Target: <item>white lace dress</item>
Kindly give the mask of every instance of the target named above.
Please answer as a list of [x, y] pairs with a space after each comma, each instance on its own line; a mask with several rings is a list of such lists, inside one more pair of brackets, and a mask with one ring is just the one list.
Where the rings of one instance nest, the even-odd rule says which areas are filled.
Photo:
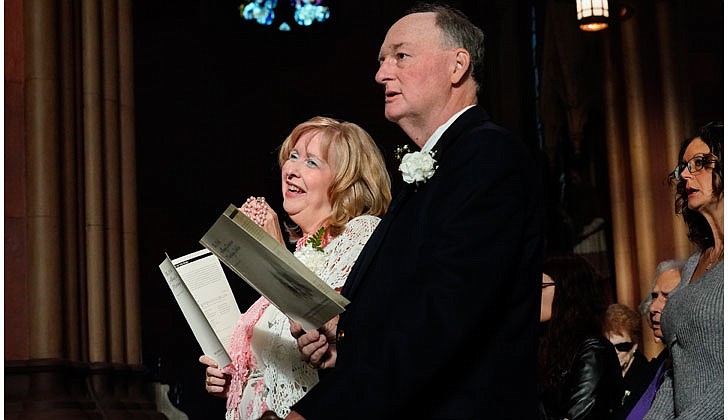
[[[288, 317], [262, 297], [242, 315], [232, 338], [232, 348], [240, 348], [239, 344], [242, 336], [248, 335], [250, 342], [249, 354], [231, 354], [237, 372], [243, 373], [233, 375], [228, 398], [228, 407], [226, 419], [258, 419], [265, 410], [274, 410], [280, 417], [284, 417], [290, 412], [290, 407], [318, 382], [318, 372], [302, 361], [295, 340], [290, 334]], [[324, 281], [333, 288], [341, 288], [363, 247], [380, 221], [379, 217], [369, 216], [360, 216], [350, 220], [341, 234], [333, 239], [324, 249], [324, 257], [319, 267], [309, 267]], [[293, 253], [306, 264], [299, 250]], [[237, 398], [231, 398], [231, 394], [237, 394]], [[240, 401], [236, 408], [235, 401]]]

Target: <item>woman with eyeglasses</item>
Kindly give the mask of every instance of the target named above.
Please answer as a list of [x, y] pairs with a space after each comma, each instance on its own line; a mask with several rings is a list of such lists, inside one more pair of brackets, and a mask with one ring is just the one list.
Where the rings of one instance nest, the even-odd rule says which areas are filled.
[[688, 228], [688, 237], [697, 249], [684, 266], [680, 283], [671, 294], [663, 310], [660, 321], [663, 338], [672, 358], [672, 369], [667, 370], [652, 406], [645, 419], [723, 419], [724, 360], [723, 355], [724, 342], [723, 225], [723, 123], [710, 123], [699, 129], [697, 134], [683, 142], [678, 157], [678, 164], [671, 176], [671, 183], [676, 187], [675, 202], [676, 213], [681, 214]]
[[620, 364], [612, 343], [602, 335], [602, 321], [607, 305], [605, 285], [588, 261], [575, 253], [562, 256], [554, 256], [546, 258], [543, 265], [541, 313], [541, 333], [539, 347], [538, 385], [540, 400], [540, 420], [568, 419], [573, 420], [603, 420], [612, 419], [624, 393]]

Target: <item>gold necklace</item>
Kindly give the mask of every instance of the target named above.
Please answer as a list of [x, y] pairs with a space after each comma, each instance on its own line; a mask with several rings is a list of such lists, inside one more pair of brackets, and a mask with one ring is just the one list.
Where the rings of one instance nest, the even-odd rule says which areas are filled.
[[[718, 256], [711, 259], [709, 253], [705, 252], [706, 260], [706, 266], [705, 271], [707, 271], [711, 269], [716, 263], [723, 259], [723, 256], [724, 252], [722, 248]], [[714, 250], [714, 247], [710, 248]]]

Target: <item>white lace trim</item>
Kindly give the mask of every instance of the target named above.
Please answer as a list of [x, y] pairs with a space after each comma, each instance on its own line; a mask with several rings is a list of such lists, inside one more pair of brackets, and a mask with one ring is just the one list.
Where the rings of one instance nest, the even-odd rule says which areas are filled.
[[[256, 419], [262, 415], [263, 408], [261, 398], [266, 402], [267, 409], [275, 411], [280, 417], [285, 417], [290, 412], [290, 407], [318, 382], [318, 372], [301, 361], [296, 342], [290, 334], [288, 318], [271, 304], [265, 311], [255, 327], [251, 344], [260, 366], [252, 367], [251, 376], [244, 390], [239, 409], [242, 418], [246, 418], [249, 408], [253, 408], [249, 418]], [[351, 220], [346, 226], [344, 232], [332, 240], [324, 249], [326, 255], [323, 266], [314, 272], [331, 287], [336, 288], [342, 287], [360, 252], [381, 219], [373, 216], [360, 216]], [[264, 386], [255, 391], [255, 384], [260, 380], [264, 381]]]

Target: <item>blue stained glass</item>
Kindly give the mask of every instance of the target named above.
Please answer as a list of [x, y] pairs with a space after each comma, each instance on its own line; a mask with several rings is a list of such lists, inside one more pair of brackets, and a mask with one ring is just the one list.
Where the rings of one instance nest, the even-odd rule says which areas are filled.
[[306, 2], [302, 6], [298, 1], [295, 8], [294, 17], [295, 21], [300, 25], [305, 26], [310, 26], [315, 21], [321, 22], [329, 18], [330, 15], [329, 8], [325, 6], [316, 5]]
[[[321, 5], [322, 0], [290, 0], [290, 4], [294, 7], [294, 19], [298, 25], [305, 26], [309, 26], [315, 21], [322, 22], [326, 20], [330, 17], [330, 12], [328, 7]], [[277, 0], [248, 0], [246, 5], [241, 4], [239, 8], [241, 17], [247, 20], [253, 20], [262, 25], [272, 25], [276, 17], [274, 9], [277, 7]], [[291, 27], [285, 21], [278, 26], [279, 31], [290, 31]]]
[[248, 4], [241, 10], [241, 16], [247, 20], [254, 20], [263, 25], [270, 25], [273, 21], [275, 17], [274, 10], [277, 4], [277, 0], [256, 0]]

